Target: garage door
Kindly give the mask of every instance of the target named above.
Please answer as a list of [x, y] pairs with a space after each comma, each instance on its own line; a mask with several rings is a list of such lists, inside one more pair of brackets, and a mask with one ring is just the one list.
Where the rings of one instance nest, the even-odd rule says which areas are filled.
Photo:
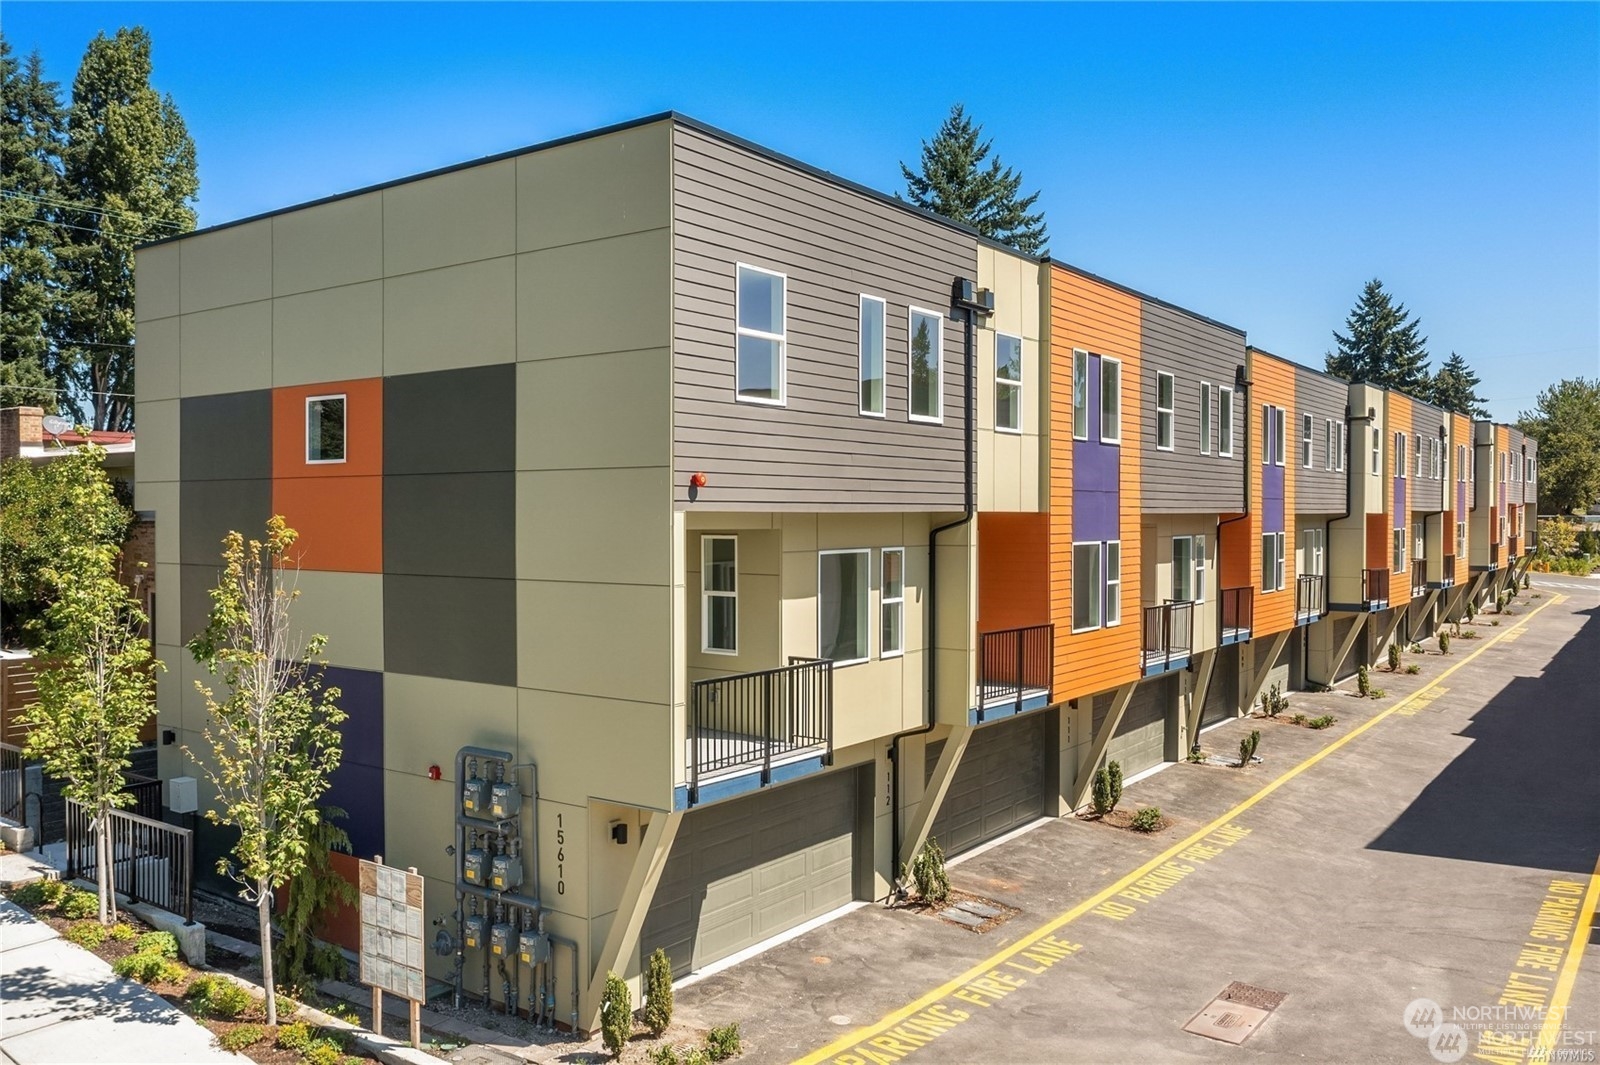
[[1241, 654], [1239, 645], [1233, 645], [1219, 650], [1202, 709], [1201, 729], [1237, 717], [1238, 687]]
[[[1030, 714], [975, 729], [929, 833], [949, 856], [963, 852], [1044, 815], [1047, 732], [1042, 714]], [[926, 769], [930, 775], [944, 746], [943, 742], [928, 746]]]
[[[1105, 762], [1116, 761], [1120, 763], [1125, 778], [1162, 764], [1165, 760], [1167, 728], [1174, 678], [1169, 676], [1140, 684], [1131, 699], [1116, 733], [1106, 749]], [[1110, 708], [1110, 699], [1096, 699], [1095, 728], [1097, 734]]]
[[689, 812], [684, 817], [641, 932], [641, 956], [647, 958], [657, 947], [666, 950], [676, 976], [688, 973], [847, 903], [853, 900], [853, 860], [859, 772], [847, 771], [819, 776]]

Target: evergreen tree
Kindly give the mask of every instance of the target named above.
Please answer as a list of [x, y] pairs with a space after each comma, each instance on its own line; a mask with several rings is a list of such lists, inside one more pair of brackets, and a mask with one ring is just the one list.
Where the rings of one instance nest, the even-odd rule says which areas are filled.
[[1432, 378], [1429, 396], [1430, 402], [1443, 409], [1477, 418], [1486, 418], [1490, 415], [1483, 399], [1476, 391], [1481, 382], [1479, 377], [1457, 353], [1452, 352]]
[[64, 118], [57, 84], [44, 79], [42, 61], [36, 52], [20, 63], [5, 38], [0, 35], [0, 406], [32, 405], [54, 413], [67, 382], [64, 374], [52, 374], [53, 352], [48, 330], [59, 287], [59, 274], [54, 253], [61, 207], [61, 156]]
[[197, 217], [191, 205], [198, 188], [194, 145], [171, 97], [160, 97], [150, 85], [150, 37], [142, 27], [119, 29], [110, 39], [101, 33], [90, 42], [74, 83], [63, 156], [66, 197], [75, 205], [67, 211], [59, 257], [69, 286], [58, 336], [61, 357], [67, 362], [81, 419], [98, 429], [127, 429], [132, 427], [134, 379], [134, 247], [143, 242], [192, 230]]
[[1405, 392], [1424, 398], [1429, 394], [1427, 338], [1419, 336], [1420, 321], [1411, 318], [1406, 308], [1392, 299], [1378, 279], [1368, 282], [1346, 322], [1347, 336], [1333, 331], [1338, 351], [1326, 354], [1327, 373], [1347, 380], [1368, 383]]
[[906, 198], [915, 206], [977, 229], [980, 233], [1008, 244], [1027, 255], [1046, 254], [1047, 235], [1042, 212], [1030, 213], [1040, 192], [1019, 198], [1022, 176], [1000, 162], [998, 155], [983, 166], [991, 151], [992, 140], [979, 141], [983, 128], [965, 115], [963, 104], [955, 104], [932, 141], [922, 141], [920, 169], [915, 172], [902, 161], [901, 170], [907, 184]]
[[1536, 410], [1519, 414], [1519, 429], [1538, 440], [1537, 492], [1540, 512], [1551, 514], [1583, 513], [1600, 499], [1600, 378], [1586, 379], [1581, 377], [1561, 381], [1539, 393]]

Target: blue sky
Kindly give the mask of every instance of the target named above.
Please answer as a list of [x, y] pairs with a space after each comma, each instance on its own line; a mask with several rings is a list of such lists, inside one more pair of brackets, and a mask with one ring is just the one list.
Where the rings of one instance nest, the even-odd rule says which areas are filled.
[[223, 221], [671, 108], [884, 191], [901, 188], [897, 161], [912, 159], [954, 101], [963, 101], [1046, 209], [1056, 257], [1248, 330], [1252, 343], [1318, 367], [1365, 280], [1377, 276], [1421, 319], [1436, 361], [1457, 350], [1478, 370], [1497, 419], [1531, 407], [1539, 388], [1562, 377], [1600, 375], [1600, 4], [1164, 4], [611, 5], [455, 4], [59, 4], [6, 0], [4, 32], [18, 52], [41, 51], [49, 75], [69, 87], [85, 43], [98, 31], [142, 23], [154, 37], [156, 87], [174, 96], [199, 147], [202, 225]]

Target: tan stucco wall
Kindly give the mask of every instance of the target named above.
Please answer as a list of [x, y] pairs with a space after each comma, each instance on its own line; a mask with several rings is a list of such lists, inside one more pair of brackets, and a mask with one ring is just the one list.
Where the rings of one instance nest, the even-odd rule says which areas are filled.
[[[995, 314], [975, 329], [978, 508], [985, 510], [1016, 512], [1042, 511], [1047, 497], [1044, 460], [1048, 435], [1048, 360], [1042, 343], [1040, 265], [1035, 261], [982, 245], [978, 246], [978, 286], [992, 289], [995, 296]], [[999, 333], [1022, 338], [1023, 360], [1021, 432], [996, 431], [996, 337]]]

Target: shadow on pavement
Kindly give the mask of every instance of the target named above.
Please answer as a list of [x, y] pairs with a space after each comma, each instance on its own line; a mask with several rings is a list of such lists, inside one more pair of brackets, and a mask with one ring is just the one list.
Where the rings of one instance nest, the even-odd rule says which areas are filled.
[[1600, 695], [1597, 691], [1595, 662], [1600, 658], [1600, 607], [1577, 612], [1588, 619], [1535, 677], [1516, 677], [1475, 714], [1461, 734], [1473, 741], [1369, 847], [1373, 849], [1566, 872], [1586, 877], [1593, 871], [1600, 834]]

